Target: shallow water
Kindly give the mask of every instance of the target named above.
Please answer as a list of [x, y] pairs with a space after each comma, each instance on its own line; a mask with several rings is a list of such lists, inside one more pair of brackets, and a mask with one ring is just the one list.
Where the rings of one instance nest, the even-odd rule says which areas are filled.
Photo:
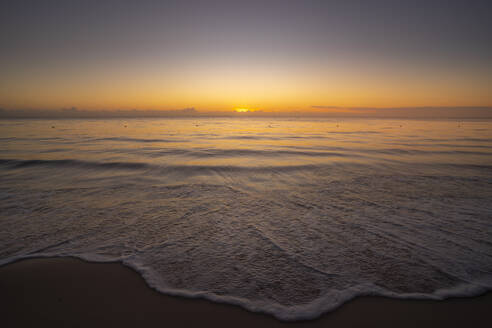
[[313, 318], [340, 305], [358, 295], [385, 295], [395, 297], [430, 298], [473, 295], [492, 289], [492, 121], [401, 120], [259, 119], [206, 119], [57, 120], [0, 120], [0, 265], [19, 258], [39, 256], [74, 256], [97, 261], [120, 261], [138, 270], [151, 286], [163, 292], [238, 304], [254, 311], [265, 312], [285, 320]]

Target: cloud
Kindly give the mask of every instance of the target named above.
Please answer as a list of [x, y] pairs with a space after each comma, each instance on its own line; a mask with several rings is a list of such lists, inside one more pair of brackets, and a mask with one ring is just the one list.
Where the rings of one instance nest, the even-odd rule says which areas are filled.
[[194, 108], [188, 108], [173, 110], [138, 110], [134, 109], [130, 110], [80, 110], [75, 107], [65, 108], [59, 110], [40, 110], [34, 109], [4, 110], [0, 111], [0, 118], [121, 118], [154, 117], [182, 117], [199, 116], [202, 114]]
[[388, 108], [366, 107], [342, 107], [334, 106], [314, 105], [310, 107], [316, 110], [320, 115], [333, 116], [366, 117], [397, 118], [447, 118], [451, 119], [468, 118], [492, 118], [492, 107], [467, 106], [447, 107], [443, 106], [437, 107], [433, 106], [417, 107], [400, 107]]
[[334, 106], [328, 106], [318, 105], [314, 105], [312, 106], [311, 107], [311, 108], [320, 109], [342, 109], [342, 107]]

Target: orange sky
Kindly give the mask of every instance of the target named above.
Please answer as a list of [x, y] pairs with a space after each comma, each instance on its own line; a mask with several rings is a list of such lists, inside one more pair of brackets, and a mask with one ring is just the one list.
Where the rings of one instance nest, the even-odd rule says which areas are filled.
[[272, 1], [265, 3], [261, 1], [241, 2], [217, 0], [209, 2], [151, 1], [115, 3], [115, 5], [93, 2], [53, 4], [33, 1], [11, 3], [0, 17], [0, 73], [0, 109], [55, 109], [75, 107], [82, 109], [177, 109], [191, 107], [204, 111], [231, 111], [238, 108], [272, 111], [312, 110], [312, 106], [368, 107], [471, 106], [492, 106], [492, 48], [490, 41], [490, 21], [486, 3], [471, 5], [445, 1], [419, 6], [397, 2], [369, 5], [364, 2]]
[[368, 70], [353, 68], [349, 65], [336, 68], [328, 65], [314, 68], [306, 67], [290, 68], [280, 65], [265, 67], [260, 66], [242, 67], [214, 67], [201, 62], [205, 69], [191, 68], [170, 75], [169, 71], [150, 71], [136, 68], [106, 68], [101, 70], [85, 67], [79, 71], [68, 69], [52, 72], [41, 72], [35, 77], [15, 76], [0, 89], [1, 106], [11, 109], [26, 108], [55, 109], [74, 106], [86, 109], [173, 109], [191, 107], [207, 110], [232, 110], [237, 107], [270, 111], [308, 109], [312, 106], [367, 107], [459, 106], [492, 106], [491, 78], [476, 72], [466, 72], [462, 74], [446, 71], [428, 76], [423, 72], [384, 68]]

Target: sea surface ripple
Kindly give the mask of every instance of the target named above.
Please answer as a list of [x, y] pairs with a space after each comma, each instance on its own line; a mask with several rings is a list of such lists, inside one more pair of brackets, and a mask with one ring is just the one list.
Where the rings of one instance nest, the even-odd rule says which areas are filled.
[[119, 261], [137, 270], [151, 287], [168, 294], [202, 298], [240, 305], [252, 311], [267, 313], [283, 320], [311, 319], [336, 308], [352, 298], [363, 295], [381, 295], [400, 298], [441, 299], [452, 296], [473, 296], [492, 289], [492, 121], [415, 120], [202, 118], [198, 119], [0, 120], [0, 265], [28, 257], [73, 256], [92, 261]]

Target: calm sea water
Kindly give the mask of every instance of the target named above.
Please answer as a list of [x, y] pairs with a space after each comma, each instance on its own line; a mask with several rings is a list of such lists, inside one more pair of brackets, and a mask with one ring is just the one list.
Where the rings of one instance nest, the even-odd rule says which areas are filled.
[[250, 310], [268, 313], [285, 320], [312, 318], [335, 308], [357, 295], [381, 295], [406, 298], [438, 298], [473, 295], [492, 289], [492, 121], [352, 120], [245, 119], [19, 120], [0, 121], [0, 265], [20, 258], [42, 256], [74, 256], [96, 261], [120, 261], [140, 272], [148, 284], [162, 292], [238, 304]]

